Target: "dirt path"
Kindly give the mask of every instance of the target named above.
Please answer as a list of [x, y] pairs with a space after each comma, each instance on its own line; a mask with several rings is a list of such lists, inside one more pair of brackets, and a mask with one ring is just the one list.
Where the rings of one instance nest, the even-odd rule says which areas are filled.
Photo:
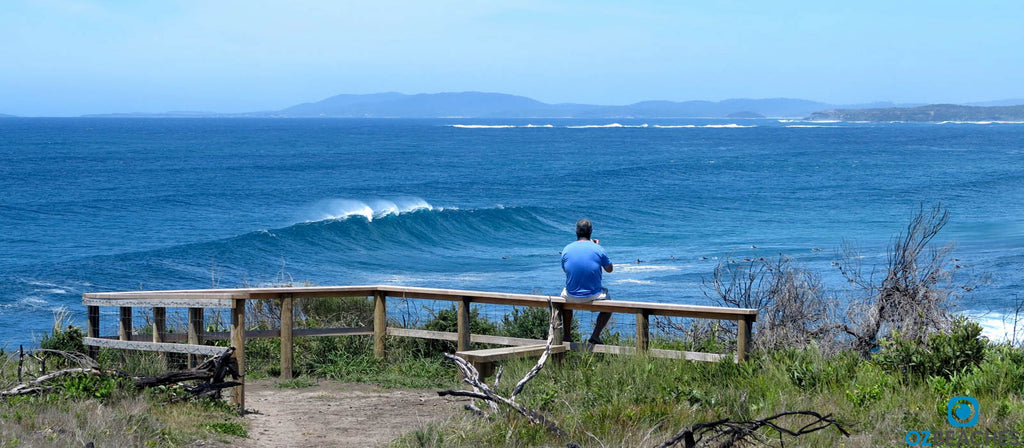
[[462, 402], [438, 397], [435, 390], [384, 390], [371, 385], [322, 381], [315, 386], [297, 389], [278, 388], [272, 380], [246, 382], [246, 408], [255, 412], [246, 416], [249, 423], [249, 438], [233, 445], [244, 448], [297, 447], [380, 447], [401, 436], [433, 422], [441, 422], [463, 406]]

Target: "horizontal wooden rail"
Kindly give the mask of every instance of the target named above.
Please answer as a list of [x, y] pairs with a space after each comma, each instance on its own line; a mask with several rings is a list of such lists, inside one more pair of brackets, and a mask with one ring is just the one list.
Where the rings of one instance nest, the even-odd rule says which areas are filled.
[[215, 356], [225, 352], [225, 348], [216, 346], [185, 344], [130, 341], [126, 341], [114, 339], [98, 338], [90, 338], [88, 337], [83, 339], [86, 345], [117, 349], [166, 352]]

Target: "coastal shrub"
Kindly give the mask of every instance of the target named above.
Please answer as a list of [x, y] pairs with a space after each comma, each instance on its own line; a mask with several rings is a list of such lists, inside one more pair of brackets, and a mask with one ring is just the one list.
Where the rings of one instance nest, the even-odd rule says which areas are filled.
[[[498, 332], [505, 336], [519, 338], [547, 340], [550, 323], [550, 312], [549, 308], [529, 307], [521, 308], [513, 307], [512, 311], [504, 316], [498, 326]], [[570, 332], [573, 341], [580, 341], [579, 321], [574, 318], [571, 323]]]
[[49, 335], [45, 335], [40, 341], [40, 348], [52, 350], [80, 353], [86, 353], [86, 348], [84, 344], [84, 339], [85, 335], [81, 328], [69, 325], [69, 326], [62, 328], [55, 326]]
[[[443, 332], [458, 332], [457, 313], [455, 306], [435, 312], [433, 317], [420, 328], [427, 330]], [[418, 350], [420, 355], [428, 357], [439, 356], [443, 353], [454, 353], [457, 349], [456, 343], [450, 341], [428, 340], [415, 339], [413, 344]], [[492, 322], [480, 316], [477, 308], [471, 308], [469, 324], [471, 334], [486, 335], [498, 335], [498, 327]]]
[[62, 390], [62, 398], [69, 399], [95, 399], [101, 402], [107, 402], [119, 391], [124, 393], [133, 388], [132, 382], [128, 379], [105, 375], [97, 375], [80, 374], [69, 376], [63, 379], [58, 387]]
[[891, 337], [881, 340], [881, 351], [874, 356], [873, 361], [880, 366], [890, 371], [901, 373], [905, 376], [918, 379], [937, 377], [948, 379], [960, 373], [968, 373], [984, 361], [988, 339], [981, 335], [982, 329], [979, 324], [960, 315], [953, 320], [953, 328], [947, 333], [938, 333], [930, 335], [925, 342], [906, 337], [899, 333], [894, 333]]
[[374, 301], [365, 297], [348, 297], [346, 298], [301, 298], [296, 301], [298, 316], [305, 326], [313, 327], [327, 325], [338, 325], [342, 327], [352, 327], [371, 326], [373, 321]]

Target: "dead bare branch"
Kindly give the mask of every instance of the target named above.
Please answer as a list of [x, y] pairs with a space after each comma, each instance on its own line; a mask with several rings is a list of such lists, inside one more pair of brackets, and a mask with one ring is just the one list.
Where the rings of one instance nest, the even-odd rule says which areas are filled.
[[[742, 442], [759, 443], [765, 446], [770, 446], [767, 437], [756, 431], [766, 427], [773, 429], [779, 433], [779, 447], [783, 446], [782, 436], [787, 435], [793, 437], [797, 437], [831, 427], [835, 427], [843, 436], [849, 437], [849, 433], [830, 415], [822, 415], [813, 411], [794, 411], [781, 413], [767, 418], [751, 421], [733, 421], [729, 419], [724, 419], [708, 423], [698, 423], [679, 432], [672, 438], [661, 444], [657, 448], [666, 448], [674, 446], [682, 442], [684, 448], [694, 448], [702, 446], [730, 447]], [[813, 420], [796, 429], [790, 429], [778, 423], [777, 420], [797, 416], [811, 417]]]
[[[497, 393], [480, 379], [479, 371], [463, 358], [444, 352], [444, 356], [454, 362], [464, 377], [463, 381], [472, 387], [473, 391], [451, 390], [438, 391], [438, 396], [457, 396], [468, 397], [482, 400], [488, 403], [493, 413], [498, 411], [498, 403], [508, 406], [527, 418], [533, 424], [542, 424], [552, 433], [559, 437], [564, 436], [564, 432], [556, 423], [549, 420], [542, 414], [526, 407], [516, 402], [516, 398], [522, 391], [527, 383], [541, 371], [549, 356], [555, 333], [559, 324], [553, 305], [549, 299], [548, 303], [550, 312], [549, 327], [549, 333], [545, 349], [537, 363], [516, 385], [508, 398]], [[467, 409], [477, 413], [481, 412], [479, 408], [467, 406]], [[494, 384], [496, 389], [498, 382], [497, 377]]]

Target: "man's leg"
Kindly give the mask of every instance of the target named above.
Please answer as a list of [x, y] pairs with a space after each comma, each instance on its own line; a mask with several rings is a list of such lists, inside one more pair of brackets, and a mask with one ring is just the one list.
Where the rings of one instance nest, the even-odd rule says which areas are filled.
[[588, 341], [592, 344], [602, 344], [602, 340], [600, 339], [600, 335], [610, 320], [612, 313], [608, 312], [600, 312], [596, 320], [594, 329], [592, 335]]

